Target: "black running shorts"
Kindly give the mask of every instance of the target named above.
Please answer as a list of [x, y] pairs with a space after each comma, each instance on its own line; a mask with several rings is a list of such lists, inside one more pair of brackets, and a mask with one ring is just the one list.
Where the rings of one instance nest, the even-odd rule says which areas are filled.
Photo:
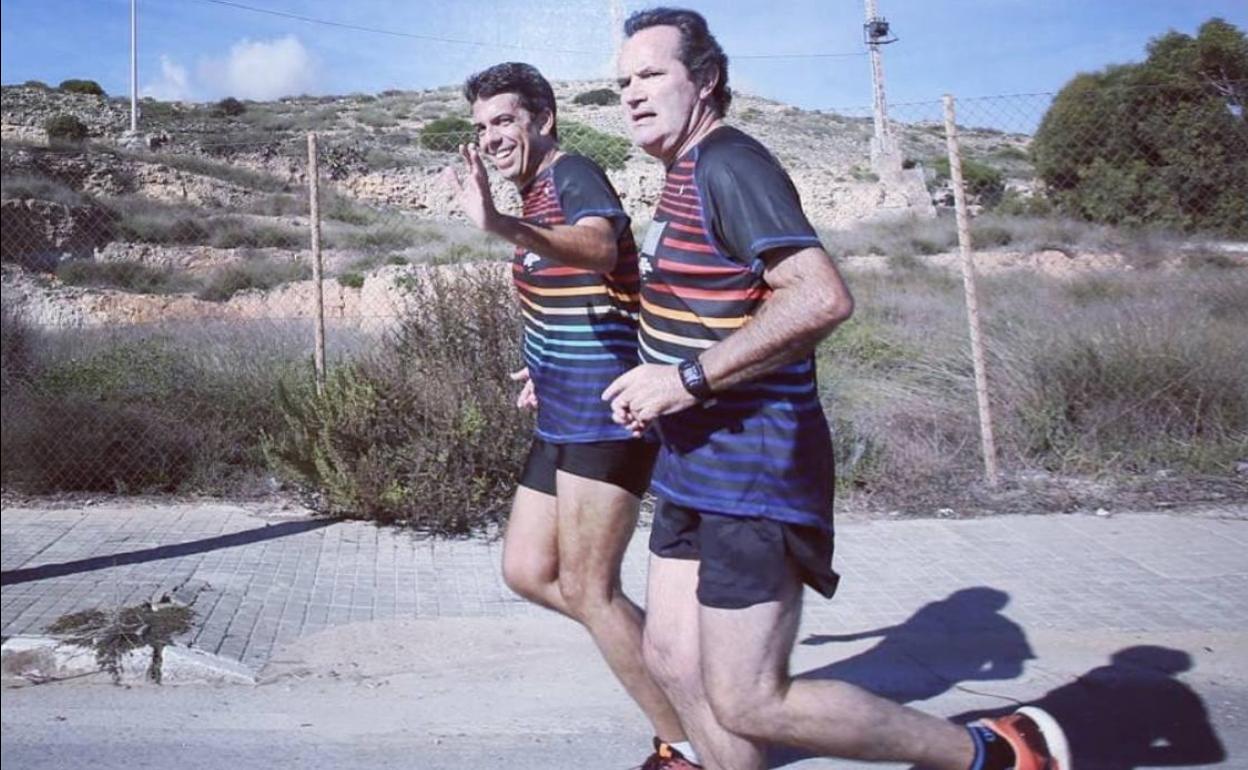
[[657, 442], [629, 439], [599, 442], [556, 444], [535, 437], [519, 480], [519, 485], [550, 495], [556, 495], [556, 471], [560, 470], [576, 476], [604, 482], [617, 486], [640, 498], [648, 488], [659, 446]]
[[760, 517], [736, 516], [701, 512], [660, 499], [656, 507], [649, 546], [651, 552], [660, 557], [699, 560], [697, 599], [703, 606], [727, 609], [739, 609], [782, 598], [795, 581], [808, 585], [826, 597], [833, 596], [840, 578], [831, 567], [835, 537], [830, 529], [790, 524]]

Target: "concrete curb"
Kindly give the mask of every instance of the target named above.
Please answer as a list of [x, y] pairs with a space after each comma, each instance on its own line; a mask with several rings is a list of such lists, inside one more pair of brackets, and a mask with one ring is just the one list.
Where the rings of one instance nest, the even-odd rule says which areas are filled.
[[[93, 650], [69, 644], [49, 636], [15, 636], [5, 640], [0, 649], [0, 668], [4, 685], [11, 685], [49, 682], [100, 674], [107, 676], [98, 665]], [[161, 666], [162, 684], [231, 684], [256, 685], [256, 673], [240, 662], [194, 649], [170, 644], [164, 647]], [[147, 673], [151, 663], [152, 649], [143, 648], [126, 654], [121, 661], [121, 684], [150, 684]]]

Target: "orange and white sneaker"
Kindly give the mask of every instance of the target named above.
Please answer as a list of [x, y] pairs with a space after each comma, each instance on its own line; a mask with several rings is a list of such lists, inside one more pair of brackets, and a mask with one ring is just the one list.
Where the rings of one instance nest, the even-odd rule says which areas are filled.
[[701, 770], [702, 766], [689, 761], [681, 752], [656, 737], [654, 741], [654, 753], [641, 765], [640, 770]]
[[1015, 754], [1015, 761], [1012, 770], [1074, 770], [1068, 742], [1060, 725], [1049, 713], [1037, 707], [1027, 706], [1019, 709], [1012, 714], [999, 718], [982, 720], [981, 724], [991, 730], [1007, 742]]

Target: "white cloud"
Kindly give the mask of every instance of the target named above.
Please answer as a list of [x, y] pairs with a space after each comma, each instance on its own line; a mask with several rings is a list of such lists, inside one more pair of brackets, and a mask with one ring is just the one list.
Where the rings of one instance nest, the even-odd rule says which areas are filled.
[[309, 52], [296, 37], [290, 35], [282, 38], [256, 41], [245, 39], [233, 45], [225, 58], [200, 61], [198, 76], [207, 91], [214, 97], [232, 96], [244, 99], [268, 100], [310, 91], [316, 81], [315, 64]]
[[186, 68], [178, 64], [166, 55], [162, 54], [160, 58], [161, 70], [161, 78], [154, 83], [141, 88], [140, 92], [143, 97], [150, 97], [164, 101], [176, 101], [189, 100], [193, 98], [193, 90], [191, 86], [189, 73]]

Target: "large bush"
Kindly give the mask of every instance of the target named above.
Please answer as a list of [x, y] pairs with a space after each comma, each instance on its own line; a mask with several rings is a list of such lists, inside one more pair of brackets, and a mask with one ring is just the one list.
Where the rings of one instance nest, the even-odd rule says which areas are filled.
[[95, 80], [79, 79], [68, 79], [61, 82], [58, 87], [60, 90], [71, 93], [78, 93], [99, 96], [107, 96], [104, 90]]
[[562, 148], [589, 157], [605, 169], [618, 169], [623, 168], [632, 148], [631, 142], [626, 138], [601, 132], [587, 125], [571, 121], [559, 121], [560, 144]]
[[573, 102], [578, 105], [588, 105], [603, 106], [618, 105], [620, 102], [620, 97], [617, 92], [609, 88], [602, 88], [583, 92], [574, 97]]
[[1241, 30], [1216, 18], [1203, 24], [1195, 38], [1174, 31], [1152, 41], [1145, 63], [1111, 67], [1099, 73], [1078, 75], [1061, 90], [1043, 119], [1032, 146], [1037, 171], [1054, 202], [1065, 212], [1091, 221], [1130, 226], [1160, 226], [1187, 231], [1212, 230], [1242, 236], [1248, 233], [1248, 117], [1248, 41]]
[[475, 130], [471, 122], [460, 117], [448, 116], [431, 121], [422, 128], [420, 134], [420, 145], [426, 149], [443, 152], [455, 152], [459, 144], [466, 144], [475, 140]]
[[[1001, 171], [990, 165], [971, 158], [962, 158], [962, 173], [966, 191], [969, 195], [973, 196], [980, 205], [986, 208], [994, 208], [1001, 203], [1005, 190], [1004, 179]], [[942, 181], [950, 178], [951, 174], [950, 163], [947, 157], [941, 157], [934, 161], [933, 166], [937, 180]]]
[[88, 137], [88, 128], [82, 121], [73, 115], [63, 114], [58, 114], [47, 119], [43, 125], [50, 141], [54, 143], [80, 143]]
[[215, 104], [214, 112], [216, 115], [230, 117], [242, 115], [246, 112], [247, 108], [244, 103], [233, 97], [226, 97]]
[[505, 513], [528, 441], [531, 420], [514, 406], [516, 387], [506, 375], [521, 364], [518, 344], [520, 321], [506, 276], [488, 267], [421, 271], [408, 285], [412, 309], [375, 353], [333, 369], [320, 396], [310, 384], [280, 392], [285, 427], [266, 436], [266, 452], [279, 473], [313, 492], [319, 506], [335, 514], [404, 523], [429, 532], [465, 534]]

